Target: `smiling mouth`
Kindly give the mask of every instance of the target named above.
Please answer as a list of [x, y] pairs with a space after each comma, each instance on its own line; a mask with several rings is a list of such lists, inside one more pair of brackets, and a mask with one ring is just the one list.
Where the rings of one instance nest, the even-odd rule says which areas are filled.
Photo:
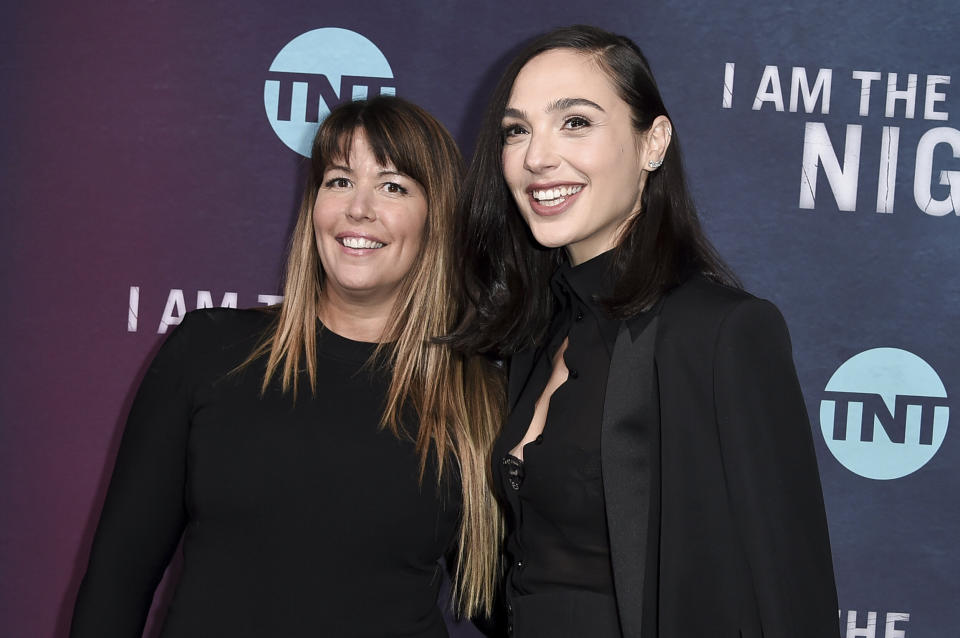
[[348, 236], [346, 237], [341, 237], [336, 239], [336, 241], [347, 248], [356, 249], [378, 249], [384, 247], [385, 243], [361, 237]]
[[533, 199], [542, 206], [550, 207], [557, 206], [565, 202], [567, 198], [580, 192], [584, 186], [577, 185], [575, 186], [561, 186], [548, 189], [538, 190], [534, 190], [530, 192]]

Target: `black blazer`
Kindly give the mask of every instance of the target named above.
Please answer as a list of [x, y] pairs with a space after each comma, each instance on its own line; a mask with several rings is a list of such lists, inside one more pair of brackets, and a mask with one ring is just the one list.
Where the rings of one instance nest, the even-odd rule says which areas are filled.
[[[838, 605], [824, 507], [809, 422], [793, 363], [789, 337], [783, 318], [773, 304], [698, 276], [672, 291], [657, 308], [622, 323], [610, 365], [601, 433], [602, 468], [617, 602], [624, 638], [787, 638], [818, 638], [839, 636]], [[510, 363], [509, 401], [512, 408], [533, 366], [533, 350], [518, 353]]]

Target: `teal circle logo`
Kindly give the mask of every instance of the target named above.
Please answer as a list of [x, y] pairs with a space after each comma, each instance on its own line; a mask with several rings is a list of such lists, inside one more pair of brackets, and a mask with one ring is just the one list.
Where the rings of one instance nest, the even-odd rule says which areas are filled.
[[911, 352], [896, 348], [875, 348], [853, 356], [839, 367], [826, 385], [820, 405], [820, 424], [824, 439], [832, 453], [841, 464], [858, 475], [877, 480], [897, 479], [917, 471], [933, 458], [944, 440], [948, 426], [949, 412], [946, 389], [936, 372], [926, 361]]
[[320, 28], [299, 35], [282, 48], [272, 62], [264, 88], [264, 108], [273, 130], [289, 148], [306, 157], [310, 155], [313, 138], [320, 123], [333, 108], [344, 101], [362, 99], [380, 94], [396, 94], [396, 89], [392, 69], [382, 52], [366, 37], [350, 30], [339, 28]]

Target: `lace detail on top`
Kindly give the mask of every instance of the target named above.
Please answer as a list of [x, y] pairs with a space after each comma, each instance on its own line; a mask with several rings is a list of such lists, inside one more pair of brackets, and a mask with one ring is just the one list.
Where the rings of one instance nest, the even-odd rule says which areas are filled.
[[524, 478], [524, 465], [522, 460], [508, 453], [502, 460], [502, 463], [505, 467], [509, 484], [514, 491], [519, 490]]

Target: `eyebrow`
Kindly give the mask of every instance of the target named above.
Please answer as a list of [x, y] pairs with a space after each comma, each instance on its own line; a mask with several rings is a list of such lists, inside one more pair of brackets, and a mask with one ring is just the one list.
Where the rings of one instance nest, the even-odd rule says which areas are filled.
[[[349, 173], [353, 172], [350, 167], [342, 164], [332, 164], [327, 167], [327, 170], [340, 170]], [[405, 174], [395, 170], [382, 170], [377, 173], [378, 177], [389, 176], [393, 175], [403, 177]]]
[[605, 113], [605, 111], [601, 106], [590, 100], [583, 98], [560, 98], [547, 107], [547, 112], [551, 112], [568, 109], [577, 106], [584, 106], [593, 108]]
[[[605, 113], [605, 110], [598, 104], [586, 98], [561, 98], [548, 105], [545, 111], [549, 113], [560, 111], [579, 106], [584, 106], [598, 110]], [[504, 117], [511, 117], [521, 119], [527, 119], [527, 115], [525, 111], [511, 107], [507, 107], [504, 112]]]

